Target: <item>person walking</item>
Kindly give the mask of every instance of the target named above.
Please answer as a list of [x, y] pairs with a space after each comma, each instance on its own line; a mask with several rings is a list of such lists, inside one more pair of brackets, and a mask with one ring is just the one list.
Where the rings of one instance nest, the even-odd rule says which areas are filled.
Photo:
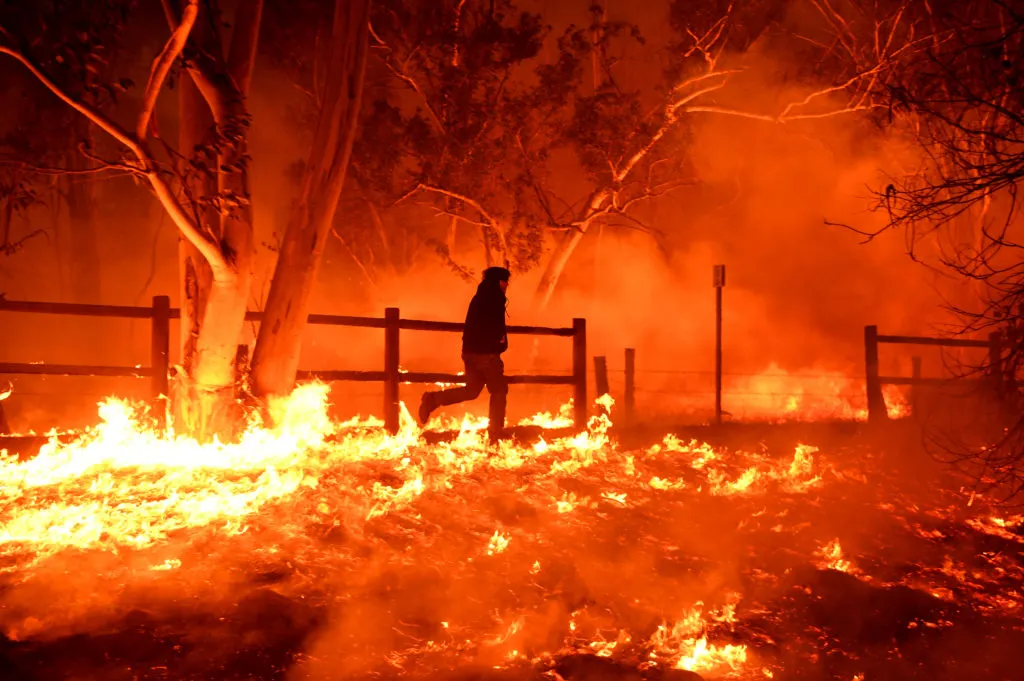
[[418, 415], [420, 424], [425, 425], [434, 411], [440, 407], [453, 405], [478, 398], [485, 385], [490, 395], [488, 432], [491, 443], [499, 440], [504, 432], [508, 385], [501, 356], [508, 348], [506, 321], [507, 290], [510, 278], [510, 270], [500, 267], [491, 267], [486, 270], [467, 311], [462, 340], [462, 357], [465, 368], [465, 386], [422, 394]]

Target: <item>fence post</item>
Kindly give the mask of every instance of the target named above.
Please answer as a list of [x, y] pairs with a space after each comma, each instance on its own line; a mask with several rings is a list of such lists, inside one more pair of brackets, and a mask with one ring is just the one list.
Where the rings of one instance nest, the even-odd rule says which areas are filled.
[[919, 382], [922, 377], [922, 361], [920, 356], [914, 356], [911, 358], [912, 364], [912, 380], [910, 400], [911, 412], [915, 417], [919, 415], [919, 390], [920, 386]]
[[594, 363], [596, 395], [598, 397], [610, 393], [608, 374], [607, 359], [603, 356], [595, 356], [593, 359]]
[[[608, 374], [607, 359], [603, 356], [597, 356], [593, 357], [595, 377], [595, 397], [599, 397], [610, 393]], [[603, 407], [600, 409], [602, 413], [608, 413]]]
[[887, 411], [881, 386], [879, 371], [878, 336], [877, 326], [869, 325], [864, 328], [865, 352], [866, 390], [869, 422], [880, 422], [888, 419]]
[[400, 314], [398, 308], [385, 308], [385, 342], [384, 365], [385, 380], [384, 385], [384, 414], [385, 426], [389, 433], [394, 434], [398, 432], [400, 419], [399, 388], [400, 383], [399, 366], [399, 326]]
[[625, 375], [624, 398], [624, 417], [626, 425], [632, 425], [635, 413], [635, 362], [636, 350], [628, 347], [625, 351]]
[[170, 331], [169, 325], [170, 315], [170, 298], [166, 296], [153, 296], [152, 301], [151, 332], [151, 373], [152, 396], [156, 404], [158, 421], [162, 427], [165, 423], [166, 406], [159, 403], [160, 396], [168, 396], [169, 390], [169, 365]]
[[577, 429], [585, 428], [587, 424], [587, 354], [586, 331], [586, 319], [576, 318], [573, 321], [573, 367], [574, 389], [574, 424]]
[[997, 331], [989, 333], [989, 364], [990, 378], [993, 391], [997, 398], [1001, 398], [1003, 394], [1003, 379], [1002, 352], [1003, 346], [1001, 333]]

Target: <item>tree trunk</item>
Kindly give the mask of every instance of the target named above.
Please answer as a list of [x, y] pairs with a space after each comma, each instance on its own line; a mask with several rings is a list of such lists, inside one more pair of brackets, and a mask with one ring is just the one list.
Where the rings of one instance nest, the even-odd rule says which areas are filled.
[[550, 302], [551, 298], [569, 260], [593, 221], [598, 215], [606, 201], [610, 200], [613, 195], [611, 189], [605, 188], [593, 192], [581, 212], [575, 228], [562, 236], [552, 253], [535, 291], [534, 304], [537, 309], [544, 310]]
[[310, 300], [327, 238], [333, 223], [343, 188], [359, 115], [368, 47], [369, 0], [335, 0], [331, 52], [324, 99], [302, 185], [302, 192], [290, 218], [276, 266], [252, 361], [253, 388], [258, 396], [288, 395], [294, 386]]
[[[205, 72], [194, 66], [180, 83], [180, 149], [194, 150], [203, 145], [214, 131], [222, 137], [214, 171], [200, 174], [190, 188], [193, 197], [238, 197], [241, 205], [197, 210], [199, 221], [215, 235], [230, 267], [214, 269], [191, 243], [183, 240], [180, 246], [182, 371], [176, 373], [172, 397], [175, 429], [203, 440], [232, 437], [242, 424], [241, 407], [237, 398], [239, 379], [235, 365], [238, 345], [242, 335], [252, 276], [254, 231], [246, 168], [247, 139], [245, 93], [237, 87], [248, 85], [261, 5], [258, 1], [242, 5], [237, 11], [255, 13], [257, 17], [241, 18], [231, 45], [241, 40], [241, 54], [233, 50], [234, 76]], [[205, 23], [197, 25], [193, 38], [206, 49], [213, 49], [209, 38], [214, 28]]]
[[481, 232], [481, 239], [484, 251], [485, 267], [488, 268], [495, 266], [495, 259], [493, 251], [493, 247], [490, 228], [485, 225], [480, 226]]
[[[231, 410], [234, 396], [236, 348], [242, 332], [251, 276], [253, 229], [245, 162], [248, 121], [245, 98], [255, 56], [263, 0], [241, 0], [236, 7], [237, 16], [230, 54], [225, 60], [218, 34], [223, 22], [210, 23], [215, 12], [203, 12], [203, 24], [197, 24], [199, 1], [190, 0], [181, 8], [175, 0], [162, 2], [172, 34], [152, 67], [144, 104], [133, 135], [92, 107], [67, 94], [23, 54], [0, 43], [0, 53], [13, 57], [29, 70], [41, 84], [128, 149], [165, 210], [210, 266], [211, 276], [202, 313], [197, 305], [192, 320], [185, 319], [187, 328], [197, 331], [188, 371], [180, 371], [175, 393], [183, 404], [179, 429], [190, 430], [202, 440], [222, 429], [222, 414]], [[217, 157], [201, 175], [211, 179], [201, 183], [217, 185], [219, 196], [192, 192], [189, 197], [205, 197], [218, 209], [218, 221], [203, 215], [195, 202], [192, 215], [169, 185], [162, 170], [149, 151], [146, 139], [157, 97], [174, 63], [189, 44], [193, 53], [181, 63], [214, 118], [216, 136], [206, 148], [216, 150]], [[201, 129], [199, 97], [183, 98], [183, 150], [188, 153], [193, 130]], [[194, 301], [201, 301], [203, 277], [193, 267]], [[187, 166], [181, 170], [188, 173], [204, 168]]]
[[223, 439], [233, 436], [241, 425], [241, 406], [237, 398], [237, 381], [235, 363], [237, 348], [243, 325], [248, 291], [246, 279], [239, 278], [234, 281], [213, 281], [208, 291], [204, 313], [201, 318], [200, 331], [196, 340], [191, 372], [177, 375], [175, 382], [175, 428], [204, 441], [216, 436]]
[[545, 309], [549, 303], [560, 278], [571, 256], [582, 239], [586, 231], [586, 224], [579, 229], [566, 233], [560, 240], [551, 255], [535, 291], [534, 300], [535, 307], [541, 310]]
[[510, 229], [508, 224], [499, 221], [494, 224], [481, 226], [486, 267], [509, 267], [509, 255], [506, 236]]

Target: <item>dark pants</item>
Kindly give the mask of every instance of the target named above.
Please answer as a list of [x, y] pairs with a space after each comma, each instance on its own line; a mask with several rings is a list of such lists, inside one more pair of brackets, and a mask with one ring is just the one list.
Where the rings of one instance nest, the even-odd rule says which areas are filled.
[[430, 393], [433, 406], [447, 406], [472, 400], [478, 397], [486, 385], [490, 396], [489, 415], [489, 433], [492, 438], [500, 437], [504, 428], [508, 389], [508, 385], [504, 372], [504, 364], [499, 354], [464, 354], [463, 358], [465, 369], [465, 386]]

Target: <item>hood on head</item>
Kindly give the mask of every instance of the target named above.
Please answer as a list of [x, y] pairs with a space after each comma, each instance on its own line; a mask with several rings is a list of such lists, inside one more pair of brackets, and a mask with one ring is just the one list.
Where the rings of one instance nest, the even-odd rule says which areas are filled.
[[482, 280], [477, 289], [478, 293], [483, 293], [497, 296], [506, 301], [507, 299], [499, 284], [503, 281], [509, 281], [511, 275], [508, 269], [500, 267], [489, 267], [484, 271]]
[[493, 280], [497, 282], [510, 280], [511, 274], [509, 270], [503, 267], [489, 267], [483, 271], [483, 281]]

